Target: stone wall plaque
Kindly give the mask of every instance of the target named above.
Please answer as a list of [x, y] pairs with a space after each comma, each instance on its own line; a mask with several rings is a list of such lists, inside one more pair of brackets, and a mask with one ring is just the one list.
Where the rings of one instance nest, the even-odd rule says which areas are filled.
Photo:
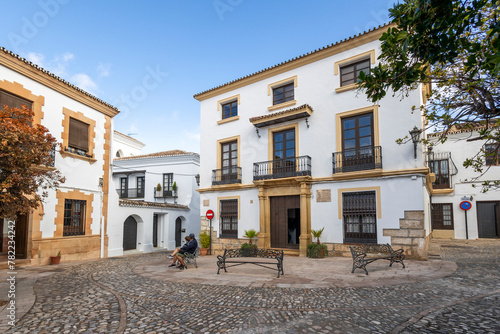
[[319, 202], [331, 202], [331, 189], [320, 189], [316, 190], [316, 201]]
[[203, 206], [207, 207], [208, 206], [210, 205], [210, 200], [209, 199], [205, 199], [204, 201], [203, 199]]

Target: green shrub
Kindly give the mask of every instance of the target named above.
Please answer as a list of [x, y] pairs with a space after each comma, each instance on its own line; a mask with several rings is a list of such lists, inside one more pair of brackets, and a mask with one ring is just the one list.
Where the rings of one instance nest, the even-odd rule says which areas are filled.
[[209, 248], [210, 244], [210, 237], [207, 232], [208, 231], [203, 231], [200, 235], [199, 240], [202, 248]]
[[245, 243], [243, 245], [242, 243], [240, 250], [240, 254], [245, 257], [250, 257], [255, 256], [256, 250], [257, 250], [257, 246], [253, 244]]
[[322, 258], [326, 256], [328, 256], [328, 251], [327, 246], [323, 244], [312, 243], [307, 246], [307, 256], [310, 258]]

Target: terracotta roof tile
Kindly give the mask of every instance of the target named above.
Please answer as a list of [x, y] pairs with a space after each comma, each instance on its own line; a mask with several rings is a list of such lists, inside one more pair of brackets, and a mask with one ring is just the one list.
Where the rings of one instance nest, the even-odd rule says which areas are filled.
[[133, 207], [137, 207], [150, 208], [150, 207], [155, 208], [180, 209], [185, 210], [190, 210], [189, 206], [179, 204], [165, 203], [160, 203], [143, 201], [139, 201], [120, 199], [119, 202], [119, 206]]
[[76, 86], [48, 71], [37, 65], [18, 55], [11, 51], [4, 48], [0, 46], [0, 50], [9, 55], [25, 63], [35, 69], [61, 82], [73, 89], [81, 93], [102, 104], [119, 112], [119, 109], [106, 102], [87, 92]]
[[[487, 128], [484, 121], [480, 122], [470, 122], [462, 124], [456, 124], [450, 127], [446, 135], [472, 132]], [[495, 128], [500, 127], [498, 123], [500, 119], [490, 119], [488, 126], [490, 128]], [[443, 131], [439, 132], [434, 132], [426, 134], [429, 137], [439, 137], [445, 132]]]
[[270, 118], [275, 116], [289, 113], [295, 111], [308, 108], [312, 111], [314, 109], [307, 104], [304, 104], [297, 107], [285, 110], [278, 112], [268, 114], [259, 116], [253, 117], [249, 119], [250, 121], [251, 122], [263, 119]]
[[118, 131], [114, 130], [114, 132], [128, 138], [129, 139], [133, 140], [140, 143], [144, 145], [144, 143], [143, 143], [138, 140], [134, 138], [124, 134]]
[[154, 157], [158, 157], [179, 156], [185, 156], [192, 155], [200, 157], [198, 153], [191, 152], [187, 152], [182, 150], [168, 150], [170, 151], [165, 151], [148, 154], [132, 156], [124, 157], [120, 158], [116, 158], [113, 160], [124, 160], [141, 159]]

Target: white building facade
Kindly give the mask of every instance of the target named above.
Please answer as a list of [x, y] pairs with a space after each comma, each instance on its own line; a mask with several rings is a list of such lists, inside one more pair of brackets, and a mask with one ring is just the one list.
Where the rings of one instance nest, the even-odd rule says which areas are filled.
[[[389, 94], [375, 106], [355, 89], [355, 79], [359, 73], [377, 65], [380, 48], [379, 38], [387, 27], [376, 29], [241, 78], [195, 95], [201, 103], [201, 167], [200, 204], [203, 215], [210, 208], [215, 212], [212, 235], [215, 251], [243, 243], [244, 230], [255, 229], [258, 233], [258, 246], [264, 248], [278, 248], [304, 256], [312, 240], [311, 229], [324, 229], [321, 241], [336, 250], [345, 250], [346, 245], [356, 243], [389, 243], [401, 245], [410, 256], [426, 257], [417, 250], [425, 247], [424, 243], [430, 229], [429, 221], [425, 221], [428, 197], [426, 186], [429, 170], [425, 165], [421, 145], [417, 146], [416, 159], [413, 145], [397, 145], [396, 139], [405, 137], [413, 127], [424, 128], [421, 113], [412, 112], [412, 106], [423, 104], [423, 90], [419, 89], [403, 100]], [[207, 220], [202, 215], [202, 226], [207, 227]], [[414, 231], [405, 230], [413, 223]]]
[[[198, 186], [200, 158], [198, 154], [176, 150], [149, 154], [128, 156], [113, 159], [113, 190], [110, 196], [110, 206], [113, 212], [109, 227], [109, 256], [122, 256], [126, 250], [138, 250], [144, 252], [151, 252], [155, 249], [168, 249], [172, 250], [182, 245], [185, 236], [191, 233], [199, 234], [200, 228], [199, 194], [196, 190]], [[113, 145], [113, 152], [120, 150], [125, 153], [129, 151], [124, 147], [117, 145]], [[122, 140], [125, 135], [121, 134], [113, 142]], [[129, 144], [137, 144], [129, 140]]]
[[[483, 182], [488, 181], [495, 181], [500, 179], [500, 163], [498, 151], [498, 143], [491, 143], [477, 139], [481, 136], [478, 132], [484, 125], [477, 124], [473, 127], [453, 128], [448, 133], [447, 140], [443, 143], [438, 141], [440, 134], [429, 134], [428, 139], [433, 145], [433, 149], [428, 152], [428, 164], [435, 177], [431, 190], [431, 199], [429, 205], [431, 210], [432, 230], [432, 236], [436, 238], [465, 239], [490, 238], [500, 238], [500, 193], [495, 186], [483, 193]], [[472, 158], [482, 150], [493, 153], [484, 160], [483, 173], [474, 172], [473, 167], [465, 168], [462, 163], [468, 158]], [[464, 202], [470, 202], [470, 209], [465, 210], [459, 205]], [[468, 203], [464, 203], [466, 208]]]
[[[118, 112], [116, 108], [7, 50], [0, 47], [0, 105], [6, 104], [13, 108], [25, 105], [34, 111], [33, 123], [45, 126], [61, 145], [61, 149], [54, 153], [54, 163], [50, 166], [45, 166], [37, 168], [57, 168], [67, 180], [56, 189], [49, 191], [49, 196], [38, 208], [29, 214], [18, 217], [16, 224], [16, 258], [35, 265], [50, 264], [50, 256], [55, 256], [61, 251], [62, 261], [96, 258], [106, 256], [107, 252], [105, 241], [108, 215], [108, 196], [110, 172], [110, 153], [113, 118]], [[3, 241], [5, 241], [6, 224], [2, 219]], [[2, 241], [2, 253], [5, 248]]]

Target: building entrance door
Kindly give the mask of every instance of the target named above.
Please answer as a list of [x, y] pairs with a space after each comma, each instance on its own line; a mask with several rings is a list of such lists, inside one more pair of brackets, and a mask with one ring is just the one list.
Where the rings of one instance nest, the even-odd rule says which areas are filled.
[[478, 233], [479, 238], [495, 238], [500, 237], [500, 202], [477, 202], [477, 211]]
[[18, 215], [15, 226], [16, 230], [15, 231], [15, 251], [16, 259], [26, 259], [27, 257], [28, 232], [29, 216], [26, 214], [22, 215]]
[[270, 203], [271, 219], [270, 223], [271, 231], [271, 248], [286, 248], [297, 249], [299, 248], [300, 226], [300, 196], [284, 196], [270, 197]]
[[130, 216], [125, 220], [124, 224], [123, 245], [123, 249], [124, 251], [129, 250], [136, 249], [137, 245], [137, 223], [134, 217]]
[[158, 216], [159, 215], [155, 214], [153, 216], [153, 247], [158, 247]]
[[182, 221], [180, 217], [178, 217], [175, 222], [175, 239], [176, 247], [180, 247], [181, 245], [181, 239], [182, 225]]

